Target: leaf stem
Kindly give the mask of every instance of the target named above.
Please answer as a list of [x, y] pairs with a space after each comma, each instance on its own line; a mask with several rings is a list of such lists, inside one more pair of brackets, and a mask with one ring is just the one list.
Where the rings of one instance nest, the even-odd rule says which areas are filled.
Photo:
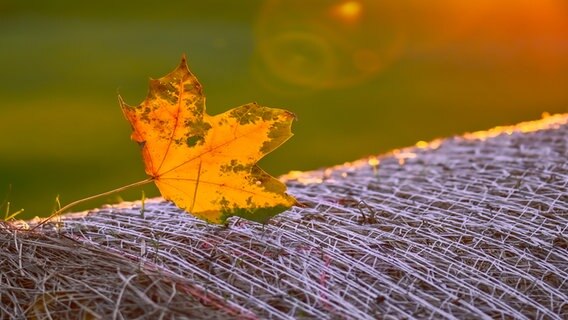
[[149, 178], [130, 184], [108, 191], [74, 201], [66, 205], [53, 213], [48, 217], [39, 223], [31, 229], [32, 231], [50, 221], [52, 218], [77, 205], [91, 200], [110, 195], [119, 192], [135, 187], [147, 184], [155, 180], [153, 177], [149, 177]]

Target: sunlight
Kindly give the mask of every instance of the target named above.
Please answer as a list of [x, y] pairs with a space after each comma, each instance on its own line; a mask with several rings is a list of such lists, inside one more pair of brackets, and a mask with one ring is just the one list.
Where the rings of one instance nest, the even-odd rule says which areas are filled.
[[551, 115], [546, 112], [542, 114], [542, 119], [538, 120], [522, 122], [518, 124], [509, 126], [498, 126], [488, 130], [474, 132], [465, 134], [463, 138], [474, 140], [485, 140], [502, 134], [506, 134], [510, 135], [516, 132], [525, 133], [548, 129], [552, 128], [556, 128], [567, 123], [568, 123], [568, 114], [559, 114]]
[[362, 6], [360, 2], [356, 1], [347, 1], [335, 7], [334, 6], [332, 13], [337, 17], [347, 22], [352, 22], [359, 19], [362, 11]]

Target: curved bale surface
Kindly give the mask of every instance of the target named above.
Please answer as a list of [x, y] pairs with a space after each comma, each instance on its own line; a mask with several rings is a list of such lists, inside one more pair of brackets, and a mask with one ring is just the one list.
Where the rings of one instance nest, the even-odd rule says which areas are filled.
[[59, 222], [51, 222], [32, 232], [24, 229], [38, 221], [0, 223], [0, 318], [68, 318], [103, 319], [114, 318], [167, 319], [272, 318], [365, 319], [406, 317], [460, 319], [469, 318], [564, 319], [568, 317], [568, 143], [568, 115], [556, 115], [537, 121], [436, 141], [327, 169], [284, 176], [290, 191], [305, 206], [293, 208], [264, 225], [232, 218], [226, 226], [209, 225], [188, 215], [161, 199], [146, 201], [143, 212], [141, 202], [125, 203], [88, 212], [65, 215]]

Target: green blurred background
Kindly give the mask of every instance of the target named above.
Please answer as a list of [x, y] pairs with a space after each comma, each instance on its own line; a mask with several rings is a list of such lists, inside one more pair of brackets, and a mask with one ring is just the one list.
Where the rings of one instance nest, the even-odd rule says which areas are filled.
[[[146, 95], [148, 77], [161, 77], [176, 67], [183, 52], [188, 56], [190, 67], [204, 86], [210, 114], [253, 101], [269, 106], [286, 108], [296, 113], [295, 137], [260, 163], [267, 171], [277, 176], [290, 170], [308, 170], [341, 163], [425, 140], [539, 118], [542, 112], [568, 112], [568, 2], [564, 0], [460, 0], [404, 1], [355, 0], [330, 1], [268, 0], [158, 2], [141, 0], [134, 2], [101, 0], [78, 5], [78, 1], [2, 1], [0, 1], [0, 215], [4, 215], [9, 200], [11, 213], [25, 207], [23, 218], [48, 215], [54, 208], [56, 195], [65, 203], [145, 178], [139, 147], [129, 140], [130, 128], [117, 105], [117, 91], [131, 104], [138, 104]], [[141, 198], [140, 188], [74, 208], [80, 210], [123, 199], [132, 200]], [[144, 189], [148, 197], [158, 194], [150, 185]]]

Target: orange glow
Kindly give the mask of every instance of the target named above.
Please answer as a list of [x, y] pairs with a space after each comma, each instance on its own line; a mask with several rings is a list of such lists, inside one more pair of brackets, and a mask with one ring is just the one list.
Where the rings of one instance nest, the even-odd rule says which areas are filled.
[[476, 1], [443, 1], [439, 10], [445, 12], [443, 21], [438, 21], [437, 28], [444, 28], [448, 25], [454, 26], [448, 31], [443, 31], [448, 38], [455, 43], [462, 43], [465, 50], [464, 54], [481, 59], [488, 53], [494, 53], [491, 62], [503, 67], [517, 68], [520, 64], [530, 66], [533, 70], [541, 72], [554, 73], [561, 67], [566, 68], [564, 40], [568, 33], [568, 11], [564, 0], [542, 0], [538, 1], [520, 0], [504, 0], [500, 1], [484, 0]]
[[[326, 168], [323, 173], [320, 171], [291, 171], [287, 174], [280, 177], [281, 182], [292, 181], [296, 181], [304, 185], [324, 183], [335, 171], [342, 170], [356, 169], [365, 166], [372, 166], [375, 176], [378, 170], [378, 167], [383, 157], [393, 157], [398, 160], [399, 165], [404, 165], [408, 159], [413, 159], [418, 157], [417, 150], [426, 149], [437, 149], [446, 139], [436, 139], [430, 142], [422, 141], [418, 141], [414, 147], [410, 147], [394, 150], [381, 156], [374, 156]], [[555, 128], [568, 124], [568, 113], [551, 115], [545, 112], [540, 120], [529, 121], [510, 126], [498, 126], [488, 130], [464, 134], [461, 138], [475, 140], [484, 140], [504, 134], [510, 135], [515, 132], [526, 133]], [[341, 177], [348, 177], [346, 172], [342, 172]]]
[[561, 125], [568, 123], [568, 114], [561, 114], [551, 115], [547, 113], [542, 113], [542, 119], [538, 120], [523, 122], [516, 125], [508, 126], [498, 126], [488, 130], [463, 134], [464, 139], [477, 140], [484, 140], [504, 134], [510, 135], [516, 132], [526, 133], [531, 132], [553, 128], [557, 128]]
[[317, 175], [311, 172], [295, 171], [290, 171], [289, 173], [284, 175], [280, 177], [281, 182], [292, 181], [296, 181], [304, 185], [315, 184], [319, 184], [323, 182], [323, 178], [321, 175], [317, 176]]
[[434, 140], [429, 142], [425, 141], [419, 141], [414, 145], [419, 149], [436, 149], [440, 146], [443, 141], [442, 139], [436, 139]]
[[357, 1], [347, 1], [334, 8], [333, 13], [339, 18], [345, 21], [353, 21], [357, 20], [360, 16], [362, 11], [362, 4]]
[[405, 148], [403, 149], [396, 149], [392, 151], [392, 153], [396, 159], [398, 159], [399, 166], [400, 165], [404, 165], [408, 159], [413, 159], [417, 157], [417, 153], [413, 152], [413, 148]]
[[379, 165], [380, 164], [380, 160], [375, 157], [372, 157], [368, 159], [368, 164], [371, 166], [375, 167]]
[[428, 146], [428, 142], [424, 141], [419, 141], [414, 145], [417, 147], [421, 149], [427, 148]]
[[378, 167], [380, 163], [380, 160], [376, 157], [370, 157], [368, 160], [368, 165], [370, 165], [371, 166], [373, 170], [373, 174], [376, 176], [378, 172]]

